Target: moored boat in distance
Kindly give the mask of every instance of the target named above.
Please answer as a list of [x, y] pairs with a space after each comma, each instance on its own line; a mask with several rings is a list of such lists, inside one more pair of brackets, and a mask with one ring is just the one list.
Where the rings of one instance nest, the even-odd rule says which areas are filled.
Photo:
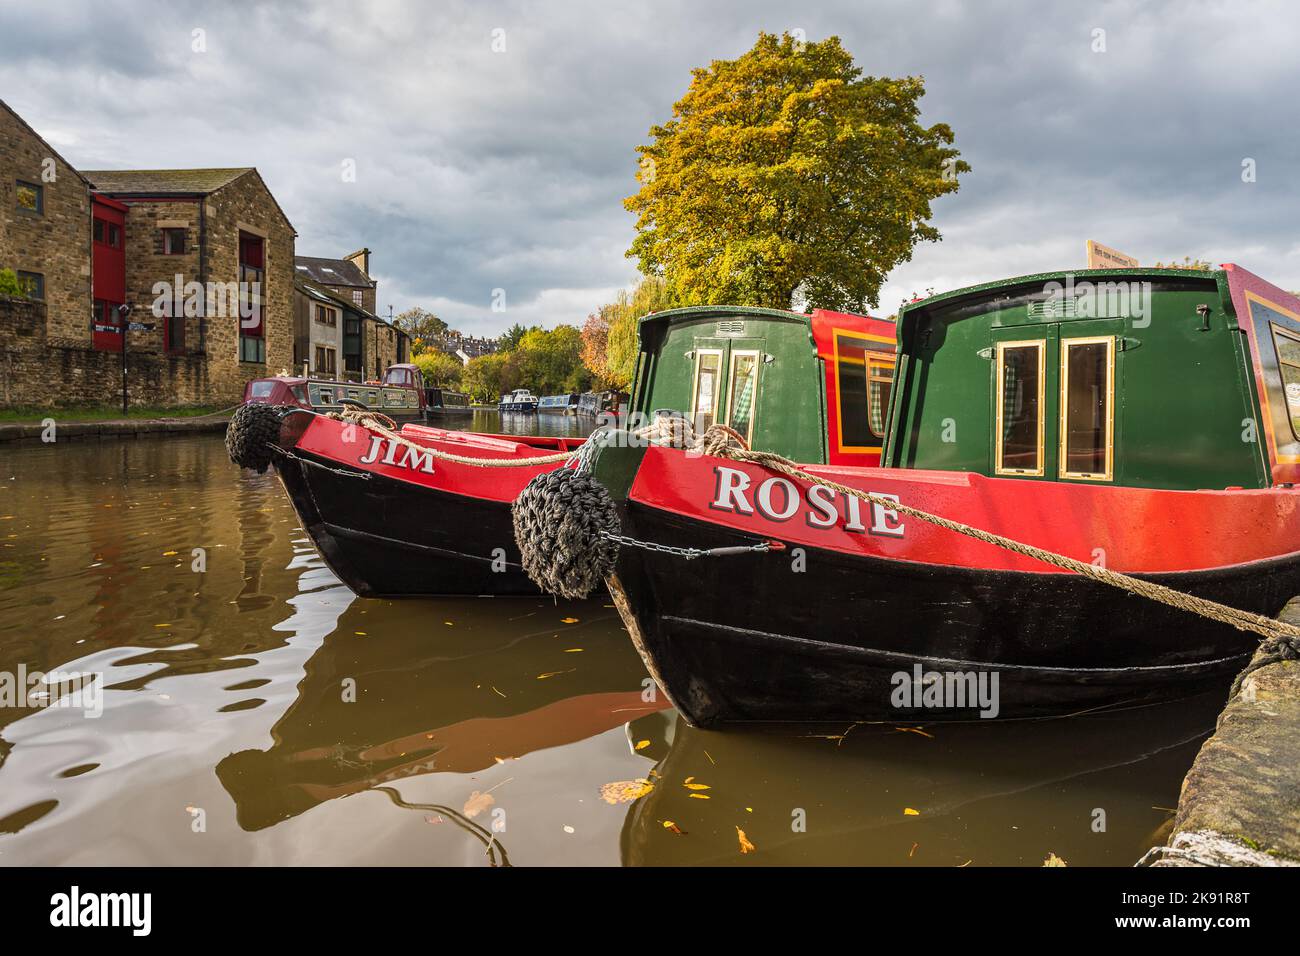
[[576, 412], [580, 396], [576, 393], [544, 396], [538, 400], [537, 409], [539, 413], [566, 413]]
[[[789, 454], [813, 480], [796, 479], [757, 464], [660, 448], [601, 447], [594, 472], [621, 503], [623, 534], [668, 548], [739, 548], [773, 540], [786, 549], [688, 562], [667, 551], [623, 546], [615, 575], [625, 593], [625, 621], [653, 676], [692, 724], [1044, 716], [1167, 698], [1222, 684], [1250, 658], [1258, 639], [1226, 623], [1145, 598], [893, 510], [890, 500], [1033, 546], [1261, 615], [1273, 616], [1300, 588], [1300, 407], [1289, 388], [1300, 381], [1300, 300], [1231, 264], [1215, 271], [1129, 269], [1034, 275], [955, 291], [904, 306], [898, 320], [897, 377], [824, 325], [814, 337], [826, 378], [814, 382], [804, 345], [767, 342], [760, 349], [769, 387], [786, 393], [784, 428], [809, 430], [824, 415], [836, 454]], [[697, 410], [715, 369], [730, 367], [714, 339], [676, 337], [652, 315], [641, 322], [642, 341], [669, 340], [663, 352], [694, 354], [693, 377], [641, 362], [633, 394], [639, 407]], [[761, 406], [741, 430], [755, 449], [770, 450]], [[848, 463], [853, 450], [883, 441], [883, 468]], [[870, 505], [830, 484], [878, 495]]]
[[353, 382], [324, 380], [295, 376], [278, 376], [251, 380], [245, 385], [244, 401], [300, 408], [323, 412], [338, 412], [348, 405], [382, 413], [396, 421], [424, 419], [429, 409], [429, 397], [423, 385], [422, 374], [416, 365], [396, 363], [387, 370], [381, 382]]
[[472, 407], [469, 396], [464, 393], [438, 387], [433, 387], [425, 389], [429, 413], [443, 413], [472, 412]]
[[617, 414], [627, 405], [628, 397], [626, 393], [613, 390], [608, 390], [600, 392], [586, 392], [579, 396], [576, 412], [583, 415], [596, 416], [606, 412]]
[[526, 389], [521, 388], [514, 390], [507, 395], [503, 395], [499, 401], [498, 405], [500, 412], [535, 412], [538, 407], [538, 399]]

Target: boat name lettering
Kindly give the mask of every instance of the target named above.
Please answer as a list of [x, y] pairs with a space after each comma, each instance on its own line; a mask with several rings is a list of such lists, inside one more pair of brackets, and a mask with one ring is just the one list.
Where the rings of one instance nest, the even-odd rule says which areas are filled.
[[[359, 460], [361, 464], [372, 464], [378, 461], [383, 464], [417, 470], [430, 475], [434, 474], [433, 455], [429, 450], [417, 450], [409, 446], [372, 434], [370, 448]], [[380, 458], [380, 451], [386, 443], [388, 447], [382, 458]], [[403, 452], [402, 457], [398, 458], [398, 451]]]
[[[714, 466], [715, 488], [710, 509], [752, 516], [756, 512], [768, 520], [782, 522], [789, 520], [802, 510], [805, 522], [812, 528], [826, 529], [841, 525], [845, 531], [900, 538], [904, 536], [904, 525], [897, 512], [877, 503], [870, 503], [871, 521], [870, 530], [863, 524], [862, 499], [841, 494], [822, 484], [813, 484], [802, 496], [796, 485], [787, 478], [776, 476], [768, 477], [751, 490], [753, 478], [743, 470], [726, 466]], [[897, 502], [899, 496], [880, 492], [868, 493]]]

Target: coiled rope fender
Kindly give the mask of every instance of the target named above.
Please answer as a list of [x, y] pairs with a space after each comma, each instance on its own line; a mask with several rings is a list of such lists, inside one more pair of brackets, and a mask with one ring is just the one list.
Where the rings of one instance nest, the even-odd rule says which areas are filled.
[[588, 597], [614, 569], [620, 547], [615, 539], [620, 529], [618, 513], [609, 493], [596, 479], [577, 469], [562, 468], [533, 477], [512, 505], [513, 527], [523, 569], [530, 579], [545, 591], [571, 600]]
[[251, 469], [259, 473], [264, 473], [272, 462], [272, 451], [279, 438], [281, 423], [288, 408], [262, 403], [247, 403], [238, 407], [227, 427], [225, 438], [225, 444], [230, 460], [238, 466]]

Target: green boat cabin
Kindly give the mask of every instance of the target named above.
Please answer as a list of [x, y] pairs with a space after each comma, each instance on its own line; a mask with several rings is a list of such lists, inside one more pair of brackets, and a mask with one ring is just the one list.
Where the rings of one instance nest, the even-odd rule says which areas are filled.
[[958, 290], [904, 306], [898, 320], [898, 366], [883, 464], [890, 467], [962, 471], [1024, 479], [1177, 489], [1256, 488], [1300, 480], [1300, 300], [1237, 267], [1228, 265], [1214, 271], [1129, 269], [1044, 273]]

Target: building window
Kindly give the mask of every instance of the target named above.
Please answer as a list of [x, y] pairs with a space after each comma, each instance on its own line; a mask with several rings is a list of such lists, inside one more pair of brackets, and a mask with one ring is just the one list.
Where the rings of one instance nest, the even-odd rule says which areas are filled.
[[239, 358], [241, 362], [265, 364], [265, 318], [263, 308], [264, 297], [262, 285], [264, 274], [264, 239], [248, 233], [239, 232], [239, 245], [240, 313], [238, 318], [240, 330], [239, 339]]
[[363, 306], [363, 292], [359, 290], [354, 290], [352, 293], [352, 299], [354, 304], [358, 306]]
[[1041, 476], [1044, 472], [1043, 453], [1044, 432], [1045, 340], [997, 342], [996, 357], [996, 376], [995, 473], [1001, 475]]
[[321, 346], [317, 346], [315, 350], [316, 359], [315, 364], [315, 370], [317, 374], [334, 376], [337, 370], [336, 361], [336, 353], [335, 349]]
[[184, 254], [186, 250], [186, 228], [170, 227], [161, 230], [162, 236], [162, 255], [177, 255]]
[[45, 300], [44, 278], [43, 274], [30, 272], [18, 271], [17, 276], [19, 282], [23, 288], [25, 294], [28, 298], [39, 300]]
[[43, 197], [43, 186], [25, 181], [17, 180], [16, 185], [16, 205], [19, 210], [33, 215], [43, 215], [44, 210]]
[[334, 310], [322, 305], [316, 305], [316, 321], [329, 326], [337, 326], [337, 314]]
[[96, 217], [93, 220], [93, 238], [95, 242], [115, 248], [120, 248], [122, 239], [120, 225], [100, 218]]
[[1113, 473], [1113, 438], [1114, 420], [1113, 405], [1115, 340], [1113, 336], [1065, 340], [1061, 341], [1061, 425], [1059, 474], [1065, 478], [1110, 481]]

